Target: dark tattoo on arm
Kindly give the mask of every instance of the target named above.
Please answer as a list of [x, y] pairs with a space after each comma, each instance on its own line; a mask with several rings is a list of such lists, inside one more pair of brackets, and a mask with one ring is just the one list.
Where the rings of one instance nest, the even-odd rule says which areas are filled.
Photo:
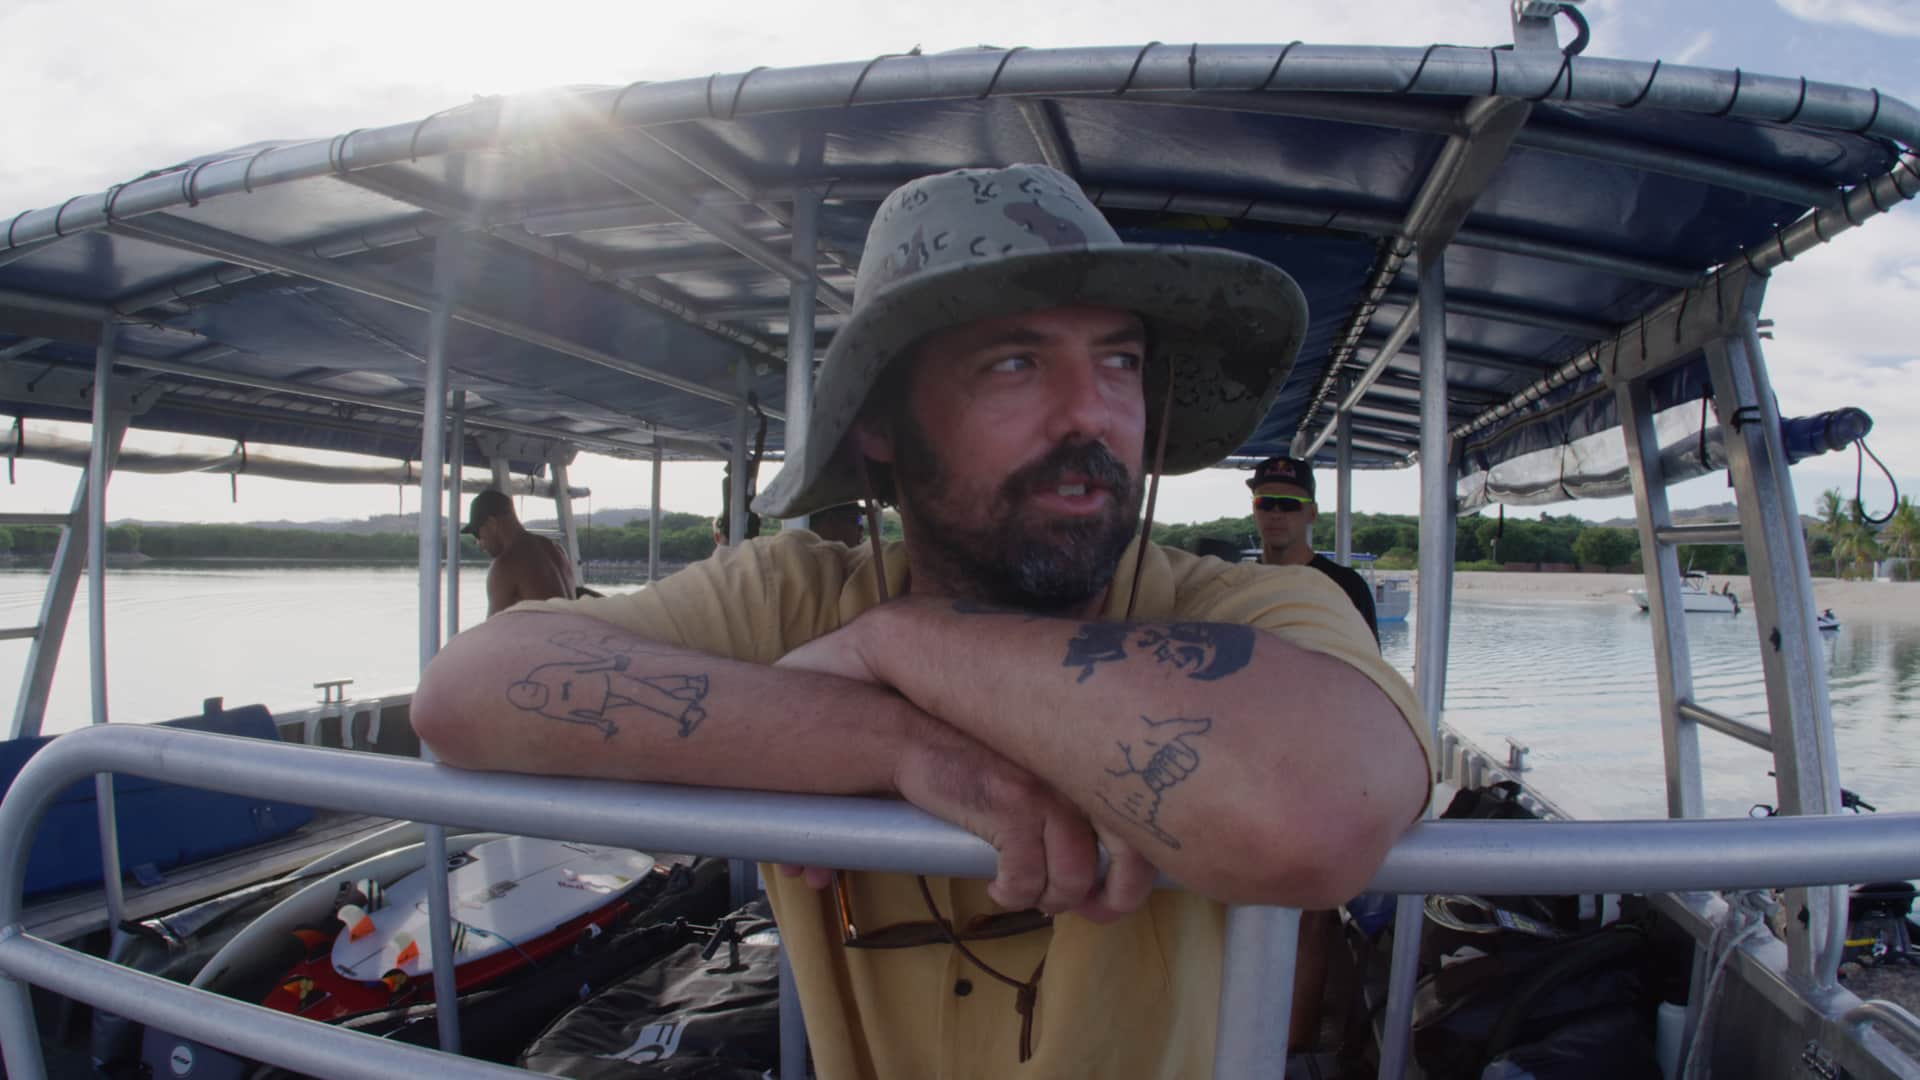
[[1115, 623], [1086, 623], [1069, 643], [1062, 667], [1081, 667], [1077, 682], [1085, 682], [1100, 663], [1126, 660], [1129, 647], [1146, 652], [1158, 661], [1186, 671], [1190, 679], [1213, 681], [1238, 672], [1251, 661], [1256, 636], [1253, 628], [1239, 624], [1189, 622], [1158, 625]]
[[1211, 718], [1178, 718], [1156, 721], [1143, 716], [1148, 731], [1137, 744], [1116, 741], [1126, 768], [1105, 770], [1108, 777], [1097, 794], [1108, 807], [1172, 848], [1180, 849], [1181, 841], [1161, 826], [1158, 814], [1167, 791], [1194, 775], [1201, 763], [1200, 753], [1191, 741], [1210, 732]]
[[549, 638], [550, 643], [580, 658], [540, 664], [507, 688], [506, 697], [517, 708], [549, 718], [594, 727], [610, 740], [620, 729], [621, 719], [645, 720], [649, 715], [675, 721], [679, 737], [689, 737], [707, 715], [702, 705], [709, 688], [706, 674], [637, 675], [628, 671], [635, 657], [663, 654], [635, 640], [611, 634], [598, 636], [583, 632], [565, 632]]

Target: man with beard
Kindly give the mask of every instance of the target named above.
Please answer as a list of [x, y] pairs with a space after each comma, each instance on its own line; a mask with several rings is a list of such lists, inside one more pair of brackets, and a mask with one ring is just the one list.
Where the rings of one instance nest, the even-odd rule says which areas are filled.
[[[820, 370], [807, 441], [755, 503], [763, 514], [790, 516], [860, 498], [899, 507], [905, 541], [850, 549], [796, 529], [722, 551], [650, 589], [606, 600], [535, 606], [454, 639], [426, 671], [412, 707], [416, 729], [449, 765], [784, 791], [896, 795], [991, 842], [1000, 857], [992, 882], [795, 868], [767, 876], [821, 1077], [1208, 1076], [1212, 1066], [1227, 903], [1331, 907], [1360, 890], [1428, 796], [1426, 755], [1414, 699], [1325, 577], [1204, 559], [1136, 540], [1147, 476], [1210, 466], [1251, 435], [1286, 377], [1307, 319], [1292, 279], [1263, 261], [1226, 250], [1126, 245], [1069, 178], [1039, 165], [941, 174], [907, 183], [879, 207], [858, 272], [853, 309]], [[628, 710], [614, 732], [516, 707], [513, 687], [577, 659], [583, 639], [623, 678], [682, 688], [675, 704], [699, 724]], [[1162, 871], [1184, 888], [1153, 891]]]

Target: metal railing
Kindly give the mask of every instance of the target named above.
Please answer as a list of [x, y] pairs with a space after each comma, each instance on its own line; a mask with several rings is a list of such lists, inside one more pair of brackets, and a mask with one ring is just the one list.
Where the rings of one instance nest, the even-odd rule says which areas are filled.
[[[530, 835], [757, 860], [976, 877], [992, 875], [996, 854], [985, 842], [902, 803], [888, 799], [811, 796], [470, 772], [409, 760], [143, 726], [86, 729], [57, 739], [24, 767], [0, 807], [0, 836], [30, 837], [46, 805], [75, 779], [101, 772], [124, 772], [222, 792], [273, 796], [312, 805]], [[1431, 822], [1418, 825], [1393, 849], [1370, 888], [1392, 893], [1581, 893], [1805, 885], [1920, 875], [1920, 812], [1871, 816], [1624, 822]], [[35, 938], [20, 926], [27, 845], [15, 843], [0, 870], [0, 1036], [9, 1077], [32, 1080], [44, 1077], [27, 982], [231, 1052], [321, 1076], [374, 1077], [414, 1073], [464, 1077], [520, 1075], [498, 1066], [444, 1057], [168, 983]], [[1286, 1027], [1273, 1019], [1291, 991], [1294, 913], [1278, 908], [1238, 908], [1230, 914], [1230, 955], [1241, 946], [1270, 962], [1231, 967], [1223, 986], [1215, 1069], [1218, 1076], [1280, 1075]]]

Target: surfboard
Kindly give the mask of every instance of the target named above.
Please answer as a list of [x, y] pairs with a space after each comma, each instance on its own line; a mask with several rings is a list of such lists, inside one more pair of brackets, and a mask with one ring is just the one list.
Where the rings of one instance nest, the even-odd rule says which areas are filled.
[[[509, 837], [478, 845], [449, 860], [448, 884], [455, 924], [453, 938], [456, 966], [466, 965], [540, 937], [562, 925], [607, 905], [636, 885], [655, 863], [650, 856], [630, 850], [526, 837]], [[387, 888], [383, 907], [366, 912], [366, 919], [342, 928], [330, 955], [334, 969], [345, 978], [366, 982], [378, 981], [396, 969], [412, 979], [431, 972], [433, 951], [426, 898], [429, 875], [420, 871]]]
[[[650, 856], [630, 850], [520, 837], [503, 837], [486, 841], [449, 857], [449, 893], [453, 904], [456, 989], [465, 992], [535, 963], [620, 918], [627, 910], [626, 896], [649, 875], [665, 872]], [[261, 1003], [271, 1008], [323, 1021], [432, 998], [432, 945], [426, 898], [428, 873], [419, 870], [379, 888], [361, 905], [336, 910], [327, 936], [296, 928], [293, 932], [318, 945], [287, 971]]]
[[[425, 848], [412, 833], [403, 831], [389, 838], [399, 846], [339, 866], [305, 886], [252, 921], [222, 947], [201, 968], [191, 982], [192, 987], [230, 994], [242, 983], [257, 977], [275, 974], [285, 965], [264, 973], [257, 970], [263, 963], [274, 963], [280, 944], [298, 929], [321, 925], [333, 915], [340, 884], [347, 881], [372, 880], [388, 886], [421, 869], [425, 859]], [[461, 855], [476, 845], [505, 837], [499, 833], [471, 833], [447, 838], [449, 857]], [[315, 870], [340, 858], [338, 853], [309, 865]], [[353, 852], [364, 852], [364, 839], [347, 846]]]

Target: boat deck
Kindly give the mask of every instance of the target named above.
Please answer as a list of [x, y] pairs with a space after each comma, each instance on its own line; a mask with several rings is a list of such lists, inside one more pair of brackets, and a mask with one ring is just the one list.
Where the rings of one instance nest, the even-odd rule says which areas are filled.
[[[170, 870], [159, 883], [147, 887], [129, 882], [125, 893], [126, 918], [138, 921], [247, 884], [265, 880], [291, 871], [391, 824], [390, 818], [319, 810], [311, 824], [275, 841]], [[23, 927], [36, 937], [58, 943], [70, 942], [107, 928], [108, 921], [103, 889], [69, 891], [26, 906]]]

